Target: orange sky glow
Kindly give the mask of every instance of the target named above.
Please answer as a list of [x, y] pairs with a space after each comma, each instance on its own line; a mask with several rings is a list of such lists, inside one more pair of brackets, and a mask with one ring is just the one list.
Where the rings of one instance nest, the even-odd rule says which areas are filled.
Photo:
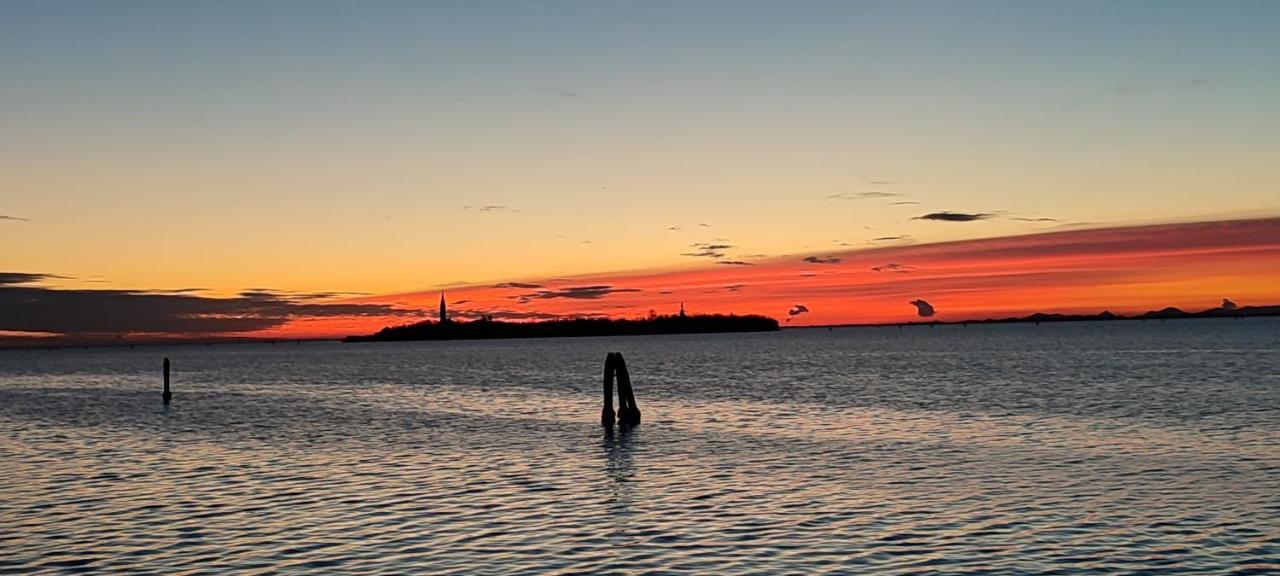
[[[779, 257], [744, 265], [712, 265], [689, 269], [627, 272], [444, 288], [452, 315], [458, 320], [490, 315], [496, 319], [527, 320], [572, 316], [636, 317], [676, 312], [682, 303], [690, 313], [766, 314], [790, 326], [921, 321], [910, 301], [923, 298], [936, 308], [935, 320], [964, 320], [1023, 315], [1035, 312], [1132, 313], [1169, 306], [1198, 310], [1216, 306], [1226, 297], [1242, 305], [1280, 303], [1280, 218], [1171, 224], [1055, 232], [1018, 236]], [[350, 302], [391, 304], [399, 309], [421, 311], [417, 317], [346, 317], [298, 320], [252, 335], [270, 337], [322, 337], [371, 332], [383, 326], [435, 317], [439, 291], [361, 297]], [[788, 316], [800, 304], [809, 312]]]

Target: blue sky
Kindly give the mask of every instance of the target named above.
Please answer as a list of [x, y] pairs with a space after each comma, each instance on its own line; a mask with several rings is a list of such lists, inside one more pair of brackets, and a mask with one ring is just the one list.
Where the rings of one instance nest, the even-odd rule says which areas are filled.
[[[694, 3], [4, 2], [0, 14], [0, 213], [26, 219], [0, 222], [0, 239], [17, 248], [0, 257], [4, 269], [104, 278], [126, 286], [176, 286], [192, 282], [226, 292], [257, 282], [297, 289], [409, 290], [450, 282], [688, 264], [689, 245], [728, 239], [746, 255], [812, 252], [899, 235], [919, 242], [1028, 233], [1059, 225], [1149, 222], [1275, 214], [1280, 151], [1280, 4], [1273, 2], [700, 2]], [[915, 218], [938, 210], [1001, 215], [963, 225]]]

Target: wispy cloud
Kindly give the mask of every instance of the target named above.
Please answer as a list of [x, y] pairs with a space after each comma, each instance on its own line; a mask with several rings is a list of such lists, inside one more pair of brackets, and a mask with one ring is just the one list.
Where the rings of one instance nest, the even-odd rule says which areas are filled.
[[431, 285], [431, 289], [439, 289], [463, 287], [472, 285], [473, 283], [464, 279], [462, 280], [457, 280]]
[[536, 292], [520, 295], [514, 298], [523, 303], [539, 299], [559, 299], [592, 300], [599, 299], [612, 294], [619, 293], [640, 292], [640, 289], [628, 288], [616, 288], [610, 285], [589, 285], [554, 289], [540, 290]]
[[923, 220], [953, 222], [967, 222], [988, 219], [994, 216], [994, 213], [967, 213], [945, 211], [926, 214], [912, 218], [914, 220]]
[[914, 267], [897, 263], [891, 263], [893, 262], [882, 265], [871, 267], [870, 270], [876, 272], [885, 272], [908, 273], [917, 269]]
[[542, 284], [518, 282], [505, 282], [493, 285], [494, 288], [504, 288], [527, 289], [539, 289], [544, 287]]
[[534, 310], [522, 311], [496, 307], [489, 308], [459, 308], [452, 310], [450, 314], [454, 319], [470, 321], [485, 319], [489, 319], [501, 321], [537, 321], [560, 320], [591, 317], [591, 314], [573, 313], [558, 313]]
[[754, 266], [754, 263], [738, 260], [720, 260], [715, 263], [721, 265], [734, 266]]
[[9, 221], [28, 222], [32, 220], [28, 218], [14, 216], [10, 215], [0, 214], [0, 221]]
[[1060, 220], [1055, 218], [1042, 217], [1038, 218], [1026, 217], [1015, 217], [1010, 219], [1015, 221], [1030, 222], [1060, 222]]
[[814, 264], [837, 264], [841, 262], [841, 258], [837, 257], [827, 257], [810, 256], [803, 258], [803, 262]]
[[493, 205], [484, 205], [478, 206], [466, 205], [462, 206], [462, 211], [470, 211], [478, 213], [520, 213], [520, 210], [503, 205], [491, 204]]
[[[283, 299], [293, 301], [307, 301], [328, 300], [371, 295], [367, 292], [339, 291], [305, 292], [281, 290], [269, 288], [250, 288], [239, 292], [238, 296], [243, 298], [260, 299]], [[204, 291], [204, 288], [183, 288], [185, 289], [165, 291], [172, 293], [188, 293]]]
[[729, 244], [707, 243], [695, 243], [690, 246], [695, 250], [692, 252], [682, 253], [683, 256], [713, 258], [718, 259], [726, 257], [725, 251], [736, 246]]
[[0, 286], [26, 284], [37, 283], [49, 279], [68, 279], [69, 277], [50, 274], [36, 273], [6, 272], [0, 272]]
[[562, 314], [539, 311], [527, 311], [511, 310], [503, 308], [473, 309], [460, 308], [452, 311], [450, 315], [459, 320], [477, 320], [483, 318], [490, 318], [494, 320], [515, 321], [527, 321], [532, 320], [539, 321], [578, 318], [588, 316], [583, 314], [568, 313]]
[[850, 200], [857, 200], [874, 199], [898, 197], [902, 196], [901, 193], [886, 191], [867, 191], [856, 193], [840, 193], [828, 195], [827, 199]]
[[1117, 95], [1128, 95], [1158, 92], [1172, 90], [1202, 89], [1212, 87], [1214, 82], [1211, 78], [1203, 77], [1194, 77], [1176, 82], [1127, 82], [1119, 84], [1112, 88], [1112, 92]]
[[[1143, 95], [1164, 92], [1176, 92], [1208, 89], [1214, 87], [1217, 82], [1212, 78], [1197, 76], [1177, 81], [1159, 81], [1155, 82], [1143, 81], [1136, 81], [1124, 82], [1114, 85], [1109, 91], [1112, 97], [1139, 97]], [[1072, 99], [1067, 106], [1067, 111], [1073, 113], [1079, 111], [1085, 103], [1094, 98], [1080, 96]]]

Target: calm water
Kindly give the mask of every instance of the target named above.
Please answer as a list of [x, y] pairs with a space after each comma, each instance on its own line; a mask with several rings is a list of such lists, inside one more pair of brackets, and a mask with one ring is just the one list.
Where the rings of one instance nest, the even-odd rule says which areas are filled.
[[[26, 573], [84, 570], [111, 573], [291, 572], [352, 573], [703, 573], [709, 574], [916, 573], [1274, 573], [1280, 570], [1280, 320], [1070, 324], [1066, 325], [806, 330], [764, 334], [438, 343], [265, 345], [0, 352], [0, 572]], [[631, 432], [605, 434], [598, 423], [603, 355], [622, 350], [631, 369], [645, 423]], [[168, 412], [160, 406], [160, 359], [173, 358], [175, 401]]]

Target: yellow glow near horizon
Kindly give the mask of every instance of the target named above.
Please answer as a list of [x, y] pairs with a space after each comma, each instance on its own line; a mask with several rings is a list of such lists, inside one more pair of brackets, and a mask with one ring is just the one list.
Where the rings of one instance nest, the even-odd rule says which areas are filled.
[[[824, 253], [878, 245], [877, 238], [902, 236], [919, 243], [1109, 225], [1267, 216], [1280, 213], [1280, 119], [1274, 112], [1280, 91], [1267, 15], [1192, 7], [1009, 7], [1005, 25], [978, 17], [964, 6], [832, 6], [801, 13], [763, 5], [727, 12], [710, 6], [687, 7], [677, 19], [661, 6], [603, 9], [566, 5], [554, 15], [502, 7], [481, 11], [430, 6], [390, 6], [357, 14], [258, 8], [248, 21], [240, 8], [78, 7], [33, 4], [12, 7], [0, 24], [7, 48], [0, 56], [0, 214], [24, 219], [0, 219], [0, 270], [63, 275], [65, 287], [203, 288], [220, 295], [255, 287], [305, 291], [403, 292], [456, 283], [696, 266], [708, 260], [686, 256], [697, 243], [728, 244], [728, 260]], [[915, 219], [937, 211], [991, 215], [969, 223]], [[364, 32], [334, 37], [335, 21]], [[777, 29], [782, 17], [805, 25]]]

